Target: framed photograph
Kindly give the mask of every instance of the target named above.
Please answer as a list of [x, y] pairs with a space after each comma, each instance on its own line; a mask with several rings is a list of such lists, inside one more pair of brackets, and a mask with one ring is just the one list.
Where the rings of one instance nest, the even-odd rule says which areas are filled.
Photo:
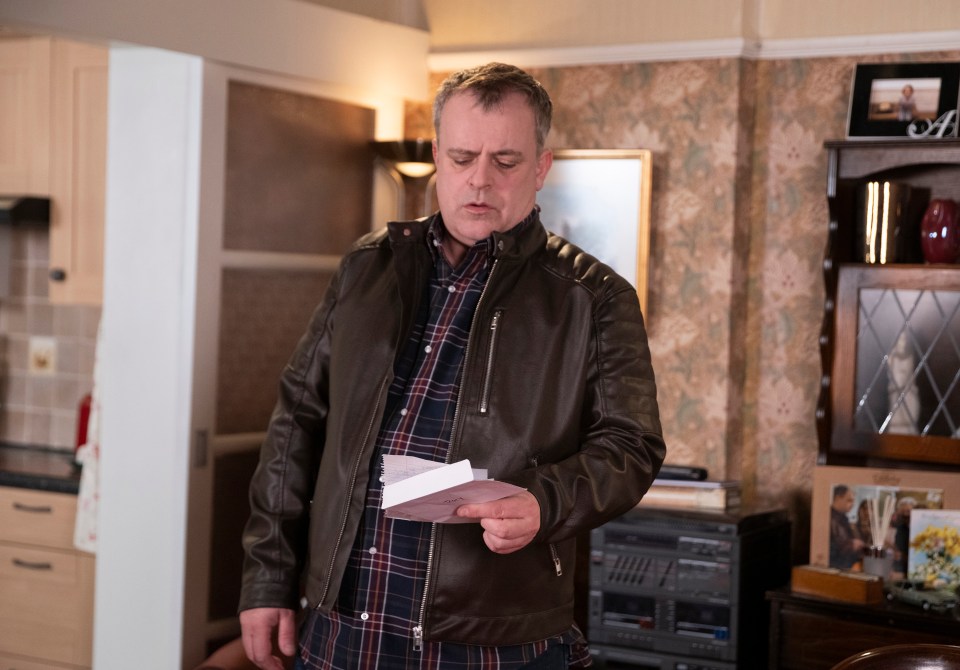
[[619, 274], [631, 282], [637, 291], [642, 311], [646, 314], [650, 228], [650, 199], [652, 176], [650, 150], [555, 150], [553, 165], [543, 187], [538, 193], [537, 201], [541, 208], [541, 219], [547, 229], [561, 236], [612, 267]]
[[855, 70], [851, 90], [847, 132], [848, 138], [871, 137], [907, 136], [907, 130], [911, 123], [922, 121], [932, 122], [951, 110], [957, 109], [960, 90], [960, 62], [936, 62], [932, 63], [896, 63], [858, 64]]
[[[869, 511], [889, 505], [890, 515], [887, 524], [876, 524], [883, 527], [882, 546], [894, 554], [893, 573], [907, 574], [909, 551], [908, 545], [914, 516], [921, 510], [960, 510], [960, 473], [915, 470], [833, 466], [815, 466], [811, 512], [810, 564], [849, 570], [860, 570], [863, 547], [873, 545]], [[846, 542], [848, 537], [861, 542]]]
[[913, 515], [910, 527], [909, 558], [908, 578], [921, 580], [938, 588], [954, 588], [960, 585], [960, 510], [916, 510]]

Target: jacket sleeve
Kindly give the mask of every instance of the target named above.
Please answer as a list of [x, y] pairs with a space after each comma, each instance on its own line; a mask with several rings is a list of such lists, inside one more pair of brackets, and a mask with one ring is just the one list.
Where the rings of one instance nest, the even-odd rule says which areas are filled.
[[331, 332], [340, 276], [338, 272], [312, 317], [309, 326], [281, 375], [278, 400], [272, 415], [249, 491], [251, 514], [245, 528], [242, 540], [245, 556], [239, 610], [261, 607], [284, 607], [297, 609], [300, 595], [300, 576], [306, 556], [309, 511], [317, 469], [324, 445], [326, 421], [329, 409], [328, 384]]
[[633, 508], [648, 489], [658, 472], [666, 453], [658, 410], [655, 380], [647, 338], [636, 292], [628, 285], [598, 299], [593, 310], [593, 339], [585, 384], [579, 448], [576, 453], [555, 463], [545, 463], [524, 474], [522, 484], [537, 498], [541, 508], [541, 527], [536, 540], [552, 542], [565, 539], [601, 525]]

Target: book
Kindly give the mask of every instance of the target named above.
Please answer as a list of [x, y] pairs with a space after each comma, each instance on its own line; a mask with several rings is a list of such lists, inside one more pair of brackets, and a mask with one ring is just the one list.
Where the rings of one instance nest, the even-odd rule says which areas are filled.
[[726, 511], [738, 508], [741, 502], [741, 489], [739, 481], [727, 480], [721, 481], [689, 480], [666, 480], [657, 478], [637, 506], [680, 508], [685, 509], [708, 509]]
[[381, 506], [388, 518], [444, 523], [461, 523], [478, 522], [478, 519], [461, 518], [455, 515], [456, 508], [464, 504], [489, 502], [513, 495], [526, 489], [504, 482], [488, 479], [486, 469], [473, 469], [468, 459], [447, 464], [409, 456], [385, 455], [383, 459], [383, 479], [384, 485]]
[[706, 468], [695, 466], [681, 466], [677, 465], [663, 464], [660, 469], [657, 477], [661, 479], [678, 480], [706, 480], [708, 476], [708, 472]]

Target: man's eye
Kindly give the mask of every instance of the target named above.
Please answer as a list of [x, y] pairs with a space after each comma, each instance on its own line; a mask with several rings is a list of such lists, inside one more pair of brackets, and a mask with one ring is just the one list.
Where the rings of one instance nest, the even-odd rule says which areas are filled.
[[515, 163], [511, 163], [499, 161], [497, 161], [497, 166], [502, 169], [511, 169], [517, 166]]

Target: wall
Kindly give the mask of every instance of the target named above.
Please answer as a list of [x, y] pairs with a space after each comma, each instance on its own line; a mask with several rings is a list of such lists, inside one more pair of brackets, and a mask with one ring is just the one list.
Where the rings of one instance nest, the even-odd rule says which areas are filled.
[[460, 51], [628, 45], [741, 39], [748, 42], [775, 40], [817, 39], [829, 36], [882, 35], [955, 29], [960, 25], [960, 4], [953, 0], [843, 0], [808, 0], [804, 2], [786, 2], [782, 0], [631, 0], [526, 0], [520, 3], [513, 0], [422, 0], [430, 29], [431, 53]]
[[[91, 391], [95, 343], [100, 311], [98, 307], [74, 305], [53, 305], [48, 301], [49, 230], [46, 226], [25, 225], [12, 227], [11, 236], [11, 268], [0, 268], [0, 272], [10, 272], [11, 294], [0, 299], [0, 442], [68, 449], [75, 447], [78, 403], [83, 395]], [[51, 337], [56, 345], [55, 363], [50, 374], [30, 374], [28, 367], [29, 342], [32, 336]]]
[[[806, 551], [812, 471], [818, 454], [814, 417], [820, 374], [818, 342], [824, 292], [820, 268], [827, 232], [825, 140], [844, 137], [851, 74], [860, 57], [755, 60], [736, 58], [528, 69], [548, 88], [555, 103], [554, 128], [548, 143], [554, 148], [651, 148], [654, 164], [648, 325], [670, 462], [705, 465], [715, 477], [742, 478], [747, 498], [789, 507], [795, 516], [795, 556], [802, 558]], [[410, 103], [407, 114], [407, 136], [433, 136], [427, 104]], [[869, 60], [957, 60], [960, 52], [870, 56]], [[436, 73], [432, 83], [434, 89], [444, 75]]]

